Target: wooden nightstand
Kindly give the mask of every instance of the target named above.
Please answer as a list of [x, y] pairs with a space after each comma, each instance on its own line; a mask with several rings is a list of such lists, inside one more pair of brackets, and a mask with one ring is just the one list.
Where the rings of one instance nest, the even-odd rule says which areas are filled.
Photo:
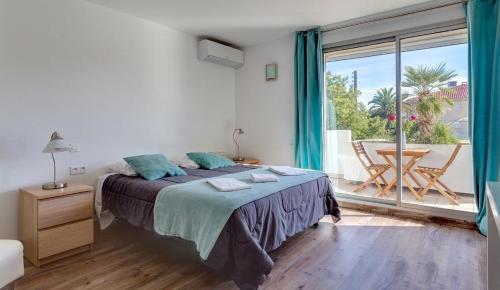
[[260, 160], [253, 158], [245, 158], [245, 160], [241, 161], [233, 161], [238, 164], [255, 165], [260, 165]]
[[71, 183], [64, 189], [42, 190], [41, 186], [19, 189], [21, 195], [20, 204], [20, 232], [21, 240], [24, 246], [24, 256], [37, 267], [44, 264], [91, 249], [94, 240], [93, 223], [93, 212], [94, 190], [91, 186], [81, 184]]

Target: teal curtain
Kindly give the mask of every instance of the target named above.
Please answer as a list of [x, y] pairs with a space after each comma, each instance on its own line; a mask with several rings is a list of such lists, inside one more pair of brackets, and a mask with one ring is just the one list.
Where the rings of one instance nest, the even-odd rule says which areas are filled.
[[486, 236], [487, 232], [486, 194], [486, 181], [495, 181], [499, 180], [500, 150], [500, 22], [498, 18], [500, 11], [500, 2], [493, 0], [469, 0], [467, 7], [467, 17], [469, 33], [469, 92], [470, 97], [469, 106], [470, 132], [473, 156], [474, 186], [478, 211], [476, 220], [480, 232]]
[[323, 60], [321, 36], [321, 32], [318, 28], [305, 31], [296, 32], [295, 55], [295, 106], [296, 114], [295, 127], [296, 131], [295, 142], [295, 162], [297, 167], [320, 170], [323, 168], [323, 144], [322, 140], [323, 122]]

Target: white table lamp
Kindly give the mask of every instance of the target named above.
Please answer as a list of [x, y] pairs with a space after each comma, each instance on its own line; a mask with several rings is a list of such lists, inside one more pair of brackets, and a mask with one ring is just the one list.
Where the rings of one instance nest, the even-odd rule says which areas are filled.
[[56, 130], [52, 134], [49, 142], [43, 150], [42, 153], [51, 153], [52, 158], [53, 162], [53, 181], [46, 183], [42, 185], [42, 189], [48, 190], [51, 189], [56, 189], [63, 188], [67, 186], [67, 182], [56, 181], [56, 164], [54, 156], [54, 153], [59, 152], [69, 151], [70, 149], [63, 141], [63, 139]]

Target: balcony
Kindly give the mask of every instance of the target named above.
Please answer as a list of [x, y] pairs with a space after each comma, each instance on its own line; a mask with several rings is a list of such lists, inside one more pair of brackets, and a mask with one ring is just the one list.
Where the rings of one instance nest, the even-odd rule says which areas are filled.
[[[357, 156], [353, 150], [350, 130], [327, 130], [327, 158], [325, 162], [325, 168], [333, 181], [336, 193], [342, 196], [350, 197], [373, 198], [379, 200], [396, 200], [396, 190], [394, 189], [384, 196], [379, 196], [380, 191], [374, 183], [359, 192], [354, 192], [355, 188], [370, 177]], [[472, 154], [470, 145], [463, 145], [457, 155], [440, 180], [459, 195], [458, 204], [454, 204], [436, 190], [430, 190], [420, 201], [412, 194], [407, 186], [403, 186], [402, 201], [406, 203], [466, 212], [477, 212], [473, 192]], [[449, 160], [456, 146], [452, 144], [407, 144], [405, 148], [428, 148], [429, 152], [422, 157], [412, 168], [412, 172], [418, 166], [424, 166], [440, 168]], [[374, 163], [387, 164], [386, 160], [377, 153], [377, 149], [388, 148], [395, 148], [395, 144], [381, 140], [367, 140], [362, 142], [364, 149]], [[394, 179], [395, 171], [391, 169], [384, 173], [386, 180]], [[424, 186], [428, 183], [415, 173], [416, 180]], [[416, 191], [420, 189], [411, 178], [407, 178]], [[407, 162], [409, 158], [404, 156], [403, 163]]]

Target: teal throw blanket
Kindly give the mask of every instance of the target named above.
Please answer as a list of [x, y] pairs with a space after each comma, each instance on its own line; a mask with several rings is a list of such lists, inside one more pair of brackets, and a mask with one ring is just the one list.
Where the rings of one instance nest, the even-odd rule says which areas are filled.
[[262, 183], [254, 183], [251, 179], [251, 173], [271, 173], [266, 167], [238, 173], [224, 175], [223, 178], [234, 178], [251, 184], [252, 188], [243, 190], [227, 192], [220, 192], [207, 183], [207, 179], [202, 179], [180, 184], [165, 187], [157, 195], [154, 207], [154, 228], [157, 233], [163, 235], [179, 237], [187, 240], [194, 241], [202, 259], [207, 259], [221, 232], [234, 210], [246, 204], [265, 197], [281, 190], [323, 177], [325, 173], [318, 171], [306, 170], [304, 175], [292, 176], [279, 176], [278, 182]]

